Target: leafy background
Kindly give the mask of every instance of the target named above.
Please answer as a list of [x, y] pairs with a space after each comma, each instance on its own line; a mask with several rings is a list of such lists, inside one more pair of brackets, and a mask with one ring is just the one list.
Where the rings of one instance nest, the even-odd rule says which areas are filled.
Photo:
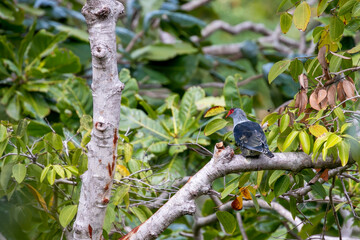
[[[272, 151], [303, 151], [308, 154], [339, 157], [345, 166], [350, 159], [359, 161], [358, 114], [358, 102], [347, 100], [358, 95], [359, 77], [356, 71], [346, 72], [346, 77], [337, 73], [326, 79], [323, 75], [358, 66], [359, 52], [357, 31], [359, 27], [359, 3], [355, 1], [323, 1], [309, 6], [311, 18], [305, 1], [250, 1], [216, 0], [191, 11], [182, 11], [181, 7], [186, 1], [166, 0], [128, 0], [126, 4], [126, 14], [120, 20], [116, 29], [119, 59], [118, 63], [120, 80], [125, 83], [121, 111], [119, 155], [115, 184], [104, 224], [104, 238], [116, 239], [124, 233], [121, 218], [125, 219], [125, 225], [133, 228], [148, 218], [157, 209], [151, 204], [163, 193], [173, 194], [177, 188], [175, 180], [195, 174], [208, 160], [215, 143], [222, 140], [232, 145], [231, 122], [223, 119], [224, 112], [205, 119], [204, 112], [213, 105], [220, 105], [226, 108], [241, 107], [248, 113], [250, 118], [267, 126], [268, 142]], [[0, 233], [8, 239], [61, 239], [64, 229], [70, 229], [78, 205], [80, 176], [87, 168], [86, 146], [92, 129], [91, 58], [85, 21], [80, 12], [83, 2], [72, 0], [58, 2], [49, 0], [19, 1], [5, 0], [0, 3], [0, 156], [1, 165], [0, 184]], [[301, 188], [317, 174], [313, 171], [304, 170], [299, 173], [280, 171], [267, 171], [230, 175], [213, 183], [213, 188], [222, 194], [223, 202], [252, 198], [256, 207], [256, 196], [270, 203], [274, 198], [294, 215], [311, 220], [297, 234], [304, 239], [309, 234], [321, 233], [327, 206], [323, 203], [314, 201], [298, 203], [293, 199], [280, 198], [291, 189]], [[255, 31], [248, 31], [235, 35], [219, 31], [202, 40], [201, 32], [211, 21], [220, 19], [232, 25], [247, 21], [261, 23], [269, 30], [287, 32], [285, 36], [299, 41], [303, 38], [315, 44], [314, 52], [307, 53], [293, 47], [290, 52], [281, 51], [272, 44], [259, 41], [263, 36]], [[265, 239], [279, 235], [290, 236], [283, 224], [284, 219], [274, 212], [254, 207], [242, 212], [246, 233], [254, 238]], [[234, 216], [234, 210], [228, 212], [218, 211], [211, 199], [205, 198], [197, 204], [203, 217], [216, 213], [219, 221], [205, 226], [203, 235], [205, 239], [238, 239], [241, 235]], [[187, 216], [179, 219], [164, 232], [159, 239], [187, 239], [178, 233], [192, 231], [193, 218]], [[238, 51], [229, 56], [206, 54], [205, 48], [219, 44], [238, 44]], [[311, 196], [321, 200], [329, 195], [330, 183], [318, 184], [312, 186]], [[356, 207], [359, 203], [358, 181], [348, 180], [345, 184]], [[337, 236], [337, 226], [333, 215], [327, 214], [327, 234]], [[336, 98], [327, 97], [324, 103], [320, 93], [331, 94], [331, 85], [336, 86]], [[342, 198], [345, 193], [340, 181], [336, 179], [336, 193]], [[350, 206], [339, 203], [336, 208], [350, 210]], [[292, 100], [287, 107], [277, 108], [287, 100]], [[319, 53], [322, 45], [328, 46], [325, 52]], [[302, 73], [306, 74], [306, 80], [298, 81]], [[304, 35], [297, 30], [308, 26]], [[357, 165], [348, 169], [358, 172]], [[298, 206], [304, 216], [295, 211]], [[341, 223], [347, 220], [339, 215]], [[164, 31], [172, 35], [167, 39]]]

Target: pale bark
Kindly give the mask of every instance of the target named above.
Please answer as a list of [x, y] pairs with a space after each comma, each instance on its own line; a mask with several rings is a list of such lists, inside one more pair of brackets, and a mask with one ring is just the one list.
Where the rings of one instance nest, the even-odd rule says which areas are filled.
[[93, 108], [93, 128], [91, 136], [91, 140], [87, 146], [88, 150], [88, 169], [82, 176], [82, 184], [77, 216], [74, 225], [72, 239], [100, 239], [103, 231], [103, 224], [107, 206], [109, 202], [115, 167], [116, 164], [117, 134], [120, 117], [121, 94], [125, 84], [119, 82], [116, 57], [116, 43], [115, 26], [119, 15], [123, 13], [124, 7], [121, 3], [115, 0], [88, 0], [82, 10], [82, 14], [85, 16], [88, 27], [92, 58], [92, 62], [93, 78], [92, 82]]
[[214, 152], [213, 158], [198, 172], [164, 205], [151, 217], [145, 222], [132, 230], [129, 234], [122, 238], [136, 240], [154, 239], [158, 236], [173, 222], [179, 217], [188, 214], [194, 214], [196, 209], [195, 203], [195, 199], [201, 195], [207, 194], [211, 194], [211, 185], [214, 180], [230, 173], [236, 173], [249, 171], [268, 170], [287, 170], [297, 172], [307, 168], [326, 168], [330, 169], [342, 166], [338, 158], [335, 162], [332, 158], [327, 157], [324, 162], [320, 157], [316, 162], [312, 161], [310, 156], [302, 152], [274, 153], [274, 157], [270, 159], [263, 155], [258, 158], [247, 159], [240, 155], [234, 155], [233, 151], [230, 147], [224, 148], [222, 143], [218, 143]]

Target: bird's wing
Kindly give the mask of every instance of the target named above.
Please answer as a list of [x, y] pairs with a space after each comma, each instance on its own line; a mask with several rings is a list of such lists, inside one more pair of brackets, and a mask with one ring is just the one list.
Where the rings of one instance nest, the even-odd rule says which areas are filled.
[[264, 145], [265, 146], [267, 146], [266, 139], [265, 135], [261, 128], [259, 124], [251, 121], [247, 121], [239, 124], [235, 126], [234, 131], [234, 135], [236, 143], [241, 147], [256, 151], [263, 152]]

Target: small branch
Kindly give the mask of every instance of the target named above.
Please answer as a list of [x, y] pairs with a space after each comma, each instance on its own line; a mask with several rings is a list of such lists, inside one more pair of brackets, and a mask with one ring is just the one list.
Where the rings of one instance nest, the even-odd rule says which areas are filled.
[[[219, 30], [222, 30], [229, 33], [233, 35], [236, 35], [242, 32], [247, 31], [252, 31], [261, 34], [265, 36], [271, 36], [273, 33], [273, 31], [266, 28], [264, 24], [259, 24], [248, 21], [232, 26], [229, 24], [223, 21], [219, 20], [215, 20], [206, 26], [202, 31], [202, 39], [209, 37], [210, 35]], [[289, 46], [298, 48], [300, 44], [296, 41], [292, 39], [284, 37], [285, 36], [280, 36], [279, 39], [280, 42]]]
[[243, 240], [248, 240], [248, 238], [246, 234], [242, 219], [240, 212], [239, 210], [237, 213], [236, 211], [236, 216], [238, 223], [238, 224], [242, 237]]
[[327, 117], [329, 117], [334, 110], [339, 107], [344, 103], [348, 101], [353, 99], [360, 98], [360, 95], [358, 95], [348, 98], [341, 102], [333, 108], [330, 111], [330, 112], [322, 117], [316, 120], [312, 125], [313, 125], [317, 122]]
[[[200, 87], [203, 88], [223, 88], [225, 83], [219, 82], [210, 82], [208, 83], [204, 83], [196, 85]], [[238, 83], [237, 85], [238, 87], [246, 85], [252, 81], [262, 78], [264, 76], [261, 74], [257, 74], [259, 75], [255, 75], [248, 78], [239, 82]], [[185, 89], [191, 88], [189, 87], [195, 86], [195, 85], [187, 85], [186, 84]]]
[[335, 185], [336, 176], [334, 176], [333, 179], [332, 184], [329, 190], [329, 197], [331, 206], [335, 220], [336, 223], [338, 228], [339, 236], [339, 240], [342, 240], [341, 229], [341, 228], [337, 214], [335, 208], [333, 201], [332, 195], [332, 191]]
[[187, 2], [189, 3], [183, 4], [180, 8], [181, 10], [186, 11], [191, 11], [201, 6], [206, 4], [212, 0], [194, 0], [192, 1]]
[[353, 206], [351, 199], [349, 196], [347, 191], [342, 177], [341, 176], [339, 177], [341, 182], [344, 193], [345, 196], [347, 200], [349, 205], [350, 205], [351, 210], [355, 219], [360, 220], [360, 218], [356, 213]]
[[131, 40], [125, 49], [126, 52], [130, 52], [131, 50], [134, 46], [137, 40], [143, 36], [144, 35], [144, 31], [141, 31], [137, 33]]

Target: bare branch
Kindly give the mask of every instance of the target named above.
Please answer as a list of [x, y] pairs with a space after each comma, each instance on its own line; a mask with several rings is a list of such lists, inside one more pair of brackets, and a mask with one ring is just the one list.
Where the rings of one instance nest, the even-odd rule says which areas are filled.
[[[266, 156], [262, 155], [258, 158], [247, 159], [240, 155], [234, 155], [233, 150], [229, 147], [225, 148], [222, 142], [216, 144], [215, 150], [212, 159], [183, 186], [173, 197], [145, 222], [131, 231], [124, 239], [154, 239], [174, 221], [179, 217], [187, 214], [191, 214], [195, 213], [196, 209], [195, 199], [200, 196], [211, 192], [211, 183], [216, 179], [231, 173], [265, 170], [287, 170], [297, 172], [305, 168], [325, 168], [332, 169], [341, 166], [339, 158], [335, 162], [332, 158], [328, 157], [323, 161], [321, 155], [318, 161], [312, 161], [310, 156], [302, 152], [274, 153], [275, 156], [270, 161]], [[301, 221], [293, 220], [291, 214], [286, 219], [301, 228]], [[277, 206], [283, 208], [280, 204], [273, 203], [272, 207]], [[289, 212], [284, 208], [284, 215], [285, 215]], [[278, 208], [277, 212], [283, 212]], [[266, 201], [263, 206], [267, 205]]]
[[238, 223], [239, 228], [242, 236], [243, 240], [248, 240], [248, 238], [246, 234], [242, 219], [240, 212], [239, 210], [237, 213], [236, 211], [236, 216]]
[[[202, 39], [209, 37], [212, 34], [218, 30], [222, 30], [231, 34], [235, 35], [245, 31], [252, 31], [261, 34], [265, 36], [271, 36], [273, 35], [273, 31], [266, 28], [264, 24], [259, 24], [248, 21], [232, 26], [229, 24], [221, 20], [215, 20], [206, 26], [202, 31]], [[280, 43], [284, 44], [290, 47], [297, 48], [299, 47], [299, 43], [297, 41], [280, 35], [278, 39]], [[194, 39], [198, 41], [201, 39]]]
[[194, 0], [192, 1], [187, 2], [189, 3], [183, 4], [180, 8], [181, 10], [186, 11], [191, 11], [201, 6], [206, 4], [212, 0]]

